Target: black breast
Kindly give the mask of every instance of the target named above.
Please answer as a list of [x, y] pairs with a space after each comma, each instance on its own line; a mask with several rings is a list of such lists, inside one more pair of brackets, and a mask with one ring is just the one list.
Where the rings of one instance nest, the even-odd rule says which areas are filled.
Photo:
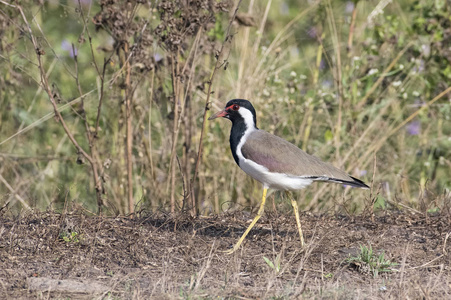
[[231, 150], [235, 161], [239, 166], [239, 159], [236, 153], [237, 147], [241, 140], [244, 135], [247, 128], [246, 124], [243, 122], [234, 122], [231, 129], [230, 140], [230, 144]]

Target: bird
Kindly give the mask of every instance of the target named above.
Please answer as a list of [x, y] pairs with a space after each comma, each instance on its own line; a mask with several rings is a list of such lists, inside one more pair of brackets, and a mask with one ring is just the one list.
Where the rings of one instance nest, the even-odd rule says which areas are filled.
[[369, 190], [369, 186], [362, 181], [349, 175], [344, 171], [305, 152], [293, 144], [279, 137], [258, 128], [256, 112], [250, 101], [243, 99], [232, 99], [226, 105], [224, 109], [210, 116], [208, 120], [213, 120], [220, 117], [228, 119], [232, 122], [230, 137], [230, 147], [234, 160], [243, 171], [263, 185], [263, 193], [259, 209], [256, 216], [233, 248], [225, 252], [230, 254], [238, 250], [247, 235], [263, 214], [268, 189], [272, 189], [286, 191], [291, 201], [295, 216], [302, 247], [305, 246], [297, 204], [289, 192], [302, 189], [316, 181], [336, 183]]

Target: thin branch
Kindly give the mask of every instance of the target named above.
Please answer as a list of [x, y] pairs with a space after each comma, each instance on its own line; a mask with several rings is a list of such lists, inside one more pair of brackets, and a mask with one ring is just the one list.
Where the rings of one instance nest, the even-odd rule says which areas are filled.
[[130, 60], [124, 58], [129, 56], [129, 47], [128, 42], [124, 41], [122, 48], [123, 53], [122, 60], [123, 68], [124, 66], [126, 71], [125, 78], [125, 106], [126, 128], [126, 147], [127, 181], [127, 189], [128, 211], [130, 214], [134, 212], [133, 185], [133, 171], [132, 158], [133, 137], [132, 118], [131, 114], [132, 106], [131, 76], [131, 69]]
[[[192, 179], [190, 188], [190, 192], [192, 199], [192, 203], [195, 204], [194, 188], [194, 184], [196, 180], [197, 176], [202, 155], [203, 144], [203, 140], [207, 118], [206, 117], [210, 104], [210, 99], [213, 81], [217, 70], [223, 66], [227, 62], [222, 60], [218, 59], [224, 55], [225, 44], [231, 42], [231, 36], [230, 32], [232, 25], [242, 1], [243, 0], [239, 0], [239, 1], [231, 18], [226, 32], [225, 38], [217, 55], [217, 59], [216, 63], [209, 80], [208, 85], [208, 90], [205, 102], [201, 132], [195, 168], [194, 175]], [[230, 53], [230, 51], [227, 55], [227, 58]], [[193, 207], [193, 212], [195, 209]]]
[[[91, 156], [80, 146], [69, 129], [59, 110], [53, 94], [49, 85], [48, 79], [42, 62], [42, 55], [44, 55], [43, 51], [39, 46], [34, 35], [26, 17], [21, 6], [17, 6], [17, 10], [18, 9], [25, 23], [32, 43], [37, 57], [40, 74], [41, 79], [40, 84], [45, 91], [48, 95], [50, 101], [54, 111], [54, 115], [61, 124], [66, 134], [70, 140], [77, 150], [77, 153], [82, 155], [90, 164], [92, 168], [95, 168], [95, 162]], [[98, 206], [99, 214], [101, 211], [101, 206]], [[94, 176], [98, 179], [97, 173]], [[97, 181], [96, 183], [96, 190], [97, 188]]]
[[22, 6], [17, 6], [18, 9], [24, 21], [27, 26], [28, 31], [35, 50], [38, 61], [38, 66], [40, 73], [41, 81], [40, 83], [45, 91], [46, 91], [53, 107], [56, 118], [60, 121], [62, 125], [64, 130], [73, 144], [76, 148], [78, 152], [82, 154], [90, 163], [92, 163], [92, 159], [83, 149], [77, 142], [67, 126], [62, 116], [57, 107], [56, 102], [50, 88], [42, 62], [41, 56], [44, 54], [42, 49], [39, 47], [35, 37], [21, 7]]
[[176, 170], [174, 161], [175, 157], [177, 137], [178, 136], [179, 110], [179, 86], [180, 88], [179, 79], [179, 73], [178, 54], [178, 50], [177, 53], [171, 57], [171, 72], [173, 91], [173, 111], [174, 115], [173, 120], [173, 128], [172, 145], [170, 161], [170, 182], [171, 190], [170, 199], [171, 213], [175, 213], [175, 170]]
[[[104, 62], [102, 72], [100, 72], [98, 65], [96, 61], [94, 50], [92, 43], [92, 37], [88, 28], [85, 15], [84, 16], [84, 11], [80, 0], [78, 0], [80, 14], [84, 25], [82, 35], [85, 31], [88, 36], [89, 45], [93, 63], [97, 73], [101, 81], [99, 100], [99, 104], [98, 104], [96, 120], [93, 137], [96, 138], [98, 137], [99, 123], [100, 122], [101, 108], [103, 103], [104, 93], [105, 75], [107, 63], [113, 54], [108, 59], [104, 59]], [[91, 10], [92, 3], [90, 3], [89, 10]], [[88, 14], [89, 15], [89, 11]]]
[[8, 189], [14, 196], [14, 197], [20, 201], [25, 208], [29, 210], [31, 208], [26, 202], [14, 189], [6, 180], [0, 173], [0, 180]]
[[354, 7], [352, 13], [351, 21], [349, 29], [348, 41], [347, 46], [347, 51], [350, 52], [351, 52], [353, 44], [353, 39], [355, 28], [355, 23], [357, 15], [357, 9], [358, 1], [354, 2]]
[[4, 4], [11, 7], [16, 8], [16, 6], [4, 1], [0, 0], [0, 3]]
[[[92, 132], [86, 114], [84, 103], [84, 99], [82, 89], [80, 83], [79, 76], [78, 59], [78, 55], [76, 54], [74, 45], [72, 44], [73, 51], [75, 64], [76, 84], [81, 98], [80, 102], [82, 118], [81, 118], [84, 122], [86, 135], [89, 143], [90, 150], [90, 154], [92, 158], [99, 157], [95, 146], [95, 137]], [[99, 211], [99, 215], [101, 213], [101, 209], [103, 205], [102, 195], [104, 191], [103, 185], [99, 175], [98, 169], [98, 165], [94, 159], [91, 166], [93, 173], [93, 178], [94, 178], [97, 201]]]
[[[16, 133], [10, 136], [4, 140], [0, 142], [0, 146], [5, 143], [14, 138], [29, 131], [43, 123], [55, 116], [55, 112], [50, 112], [26, 127], [17, 131]], [[61, 112], [69, 108], [70, 108], [81, 100], [81, 96], [65, 104], [58, 107], [58, 111]], [[98, 89], [94, 89], [84, 94], [83, 97], [85, 97], [90, 94], [96, 91]]]

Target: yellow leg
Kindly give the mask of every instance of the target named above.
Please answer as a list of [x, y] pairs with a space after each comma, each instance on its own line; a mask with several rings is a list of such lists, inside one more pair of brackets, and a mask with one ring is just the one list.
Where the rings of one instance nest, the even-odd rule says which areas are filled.
[[301, 246], [304, 247], [305, 243], [304, 244], [304, 239], [301, 227], [301, 224], [299, 215], [297, 203], [293, 198], [290, 192], [286, 191], [287, 196], [290, 198], [291, 202], [295, 215], [298, 229], [301, 242]]
[[263, 194], [260, 207], [257, 213], [257, 215], [253, 220], [249, 226], [241, 237], [235, 245], [231, 250], [226, 251], [227, 254], [231, 254], [238, 250], [241, 244], [250, 231], [262, 215], [264, 211], [264, 207], [266, 199], [267, 189], [268, 188], [264, 188]]

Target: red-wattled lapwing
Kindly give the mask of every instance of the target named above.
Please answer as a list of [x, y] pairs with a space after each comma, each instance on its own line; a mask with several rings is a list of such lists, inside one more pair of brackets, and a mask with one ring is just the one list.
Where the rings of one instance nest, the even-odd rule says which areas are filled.
[[[338, 183], [355, 187], [368, 189], [369, 187], [363, 182], [349, 175], [343, 171], [313, 156], [306, 153], [294, 145], [283, 139], [257, 128], [255, 109], [249, 101], [241, 99], [235, 99], [228, 102], [225, 109], [211, 116], [209, 121], [222, 116], [232, 121], [232, 125], [230, 137], [230, 145], [233, 156], [239, 167], [246, 173], [263, 184], [263, 194], [260, 207], [255, 218], [233, 248], [227, 253], [233, 253], [239, 248], [244, 239], [263, 213], [268, 188], [287, 191], [303, 189], [315, 181]], [[304, 242], [298, 210], [296, 201], [290, 197], [295, 214], [302, 247]]]

